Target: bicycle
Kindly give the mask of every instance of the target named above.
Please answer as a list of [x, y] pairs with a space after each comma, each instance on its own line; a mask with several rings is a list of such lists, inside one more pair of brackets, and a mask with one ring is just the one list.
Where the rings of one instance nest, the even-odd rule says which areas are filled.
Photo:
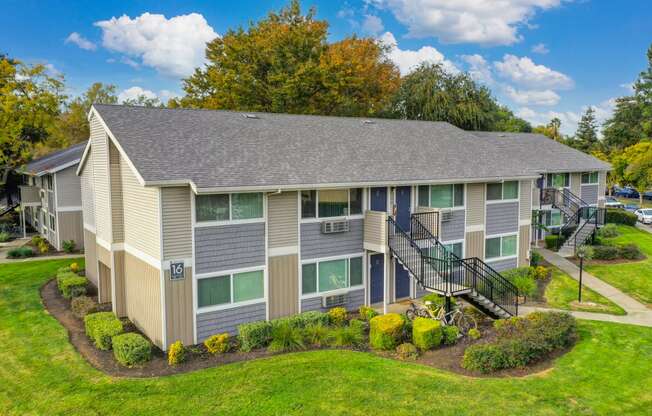
[[470, 329], [475, 328], [477, 329], [477, 322], [474, 317], [466, 313], [464, 313], [462, 309], [458, 307], [447, 313], [444, 306], [437, 305], [432, 302], [427, 301], [424, 303], [414, 302], [410, 302], [410, 307], [405, 311], [406, 317], [410, 320], [414, 320], [415, 317], [421, 317], [438, 320], [442, 325], [457, 326], [462, 334], [466, 334]]

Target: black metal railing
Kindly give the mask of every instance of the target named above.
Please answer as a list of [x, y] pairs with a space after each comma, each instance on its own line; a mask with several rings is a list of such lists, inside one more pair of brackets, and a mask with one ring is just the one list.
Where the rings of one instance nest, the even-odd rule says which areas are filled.
[[[583, 207], [578, 214], [578, 218], [584, 221], [574, 233], [573, 238], [573, 246], [574, 254], [577, 254], [577, 248], [586, 242], [590, 237], [593, 243], [599, 226], [605, 225], [606, 215], [606, 208], [590, 207]], [[592, 225], [591, 232], [587, 234], [584, 230], [589, 229]]]
[[468, 258], [463, 260], [465, 266], [471, 275], [473, 280], [472, 285], [475, 291], [509, 314], [514, 315], [518, 315], [518, 289], [498, 272], [479, 258], [478, 257]]
[[411, 215], [411, 237], [415, 240], [419, 240], [439, 237], [440, 223], [440, 216], [438, 211], [427, 212], [415, 213]]

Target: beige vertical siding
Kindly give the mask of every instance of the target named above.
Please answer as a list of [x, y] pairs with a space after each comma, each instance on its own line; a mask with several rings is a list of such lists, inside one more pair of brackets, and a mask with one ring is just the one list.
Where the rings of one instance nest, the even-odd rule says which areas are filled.
[[518, 255], [519, 257], [518, 266], [520, 267], [529, 266], [529, 255], [530, 231], [530, 225], [522, 225], [519, 229], [519, 251]]
[[365, 211], [364, 224], [364, 230], [363, 234], [364, 238], [364, 248], [366, 249], [384, 253], [387, 242], [387, 215], [385, 212], [371, 211]]
[[[57, 217], [57, 231], [59, 235], [59, 239], [62, 244], [66, 240], [74, 240], [77, 249], [83, 249], [85, 244], [84, 237], [84, 233], [82, 221], [82, 211], [65, 211], [63, 212], [58, 212]], [[96, 243], [93, 239], [93, 245]]]
[[96, 254], [98, 261], [102, 262], [106, 265], [110, 267], [111, 263], [111, 254], [109, 250], [98, 244], [96, 246]]
[[297, 192], [285, 192], [280, 194], [268, 195], [268, 248], [291, 247], [298, 246], [298, 201]]
[[127, 316], [156, 346], [163, 347], [162, 323], [162, 312], [160, 270], [134, 256], [127, 251], [125, 254], [125, 292]]
[[111, 214], [113, 238], [112, 242], [124, 242], [124, 237], [123, 203], [122, 186], [122, 182], [120, 166], [120, 156], [119, 152], [113, 143], [109, 143], [110, 169], [110, 179], [111, 193], [110, 197], [111, 201]]
[[129, 245], [155, 258], [160, 259], [160, 241], [159, 188], [144, 187], [139, 184], [134, 173], [128, 165], [125, 160], [121, 159], [121, 176], [123, 191], [124, 229], [124, 242]]
[[520, 181], [520, 193], [519, 191], [520, 199], [520, 220], [527, 220], [531, 219], [532, 209], [532, 190], [531, 192], [532, 184], [532, 180]]
[[484, 231], [475, 231], [473, 232], [467, 232], [465, 240], [465, 257], [477, 257], [484, 260], [484, 249], [485, 235]]
[[533, 209], [539, 209], [540, 203], [540, 190], [541, 189], [536, 186], [536, 182], [534, 182], [532, 188], [531, 193], [531, 197], [532, 205]]
[[189, 187], [173, 187], [171, 188], [161, 188], [162, 208], [163, 246], [163, 259], [182, 259], [192, 257], [192, 234], [191, 191]]
[[60, 207], [77, 207], [81, 205], [81, 192], [80, 177], [76, 175], [77, 164], [56, 173], [56, 181], [57, 206]]
[[88, 230], [84, 229], [83, 232], [84, 240], [85, 272], [86, 277], [93, 282], [96, 287], [99, 287], [98, 276], [97, 264], [96, 245], [96, 241], [95, 234]]
[[98, 288], [99, 296], [98, 303], [105, 303], [112, 302], [111, 272], [110, 267], [104, 263], [98, 260], [98, 273], [99, 277], [98, 279], [99, 283]]
[[598, 206], [600, 207], [604, 207], [605, 201], [605, 197], [604, 193], [606, 188], [606, 180], [607, 172], [603, 171], [602, 171], [598, 173]]
[[95, 204], [93, 170], [93, 158], [92, 151], [89, 151], [86, 161], [81, 172], [80, 182], [81, 188], [81, 195], [83, 214], [83, 223], [95, 228]]
[[581, 190], [581, 173], [571, 173], [570, 176], [570, 184], [571, 192], [577, 196], [580, 196]]
[[466, 202], [467, 206], [466, 211], [466, 226], [483, 225], [485, 221], [485, 183], [481, 184], [467, 184], [467, 193]]
[[98, 119], [94, 116], [90, 123], [91, 142], [93, 178], [93, 188], [95, 192], [95, 210], [96, 232], [97, 237], [105, 241], [110, 243], [112, 239], [111, 230], [110, 196], [109, 181], [109, 165], [108, 136]]
[[166, 298], [165, 302], [166, 310], [167, 342], [168, 346], [175, 341], [180, 340], [186, 345], [194, 344], [193, 327], [193, 316], [192, 267], [185, 267], [185, 278], [181, 280], [170, 281], [170, 270], [165, 270], [165, 288]]
[[298, 255], [294, 254], [290, 255], [269, 257], [269, 313], [270, 319], [291, 315], [298, 313], [299, 286], [298, 281]]
[[115, 301], [113, 305], [113, 312], [119, 317], [127, 316], [125, 289], [125, 250], [113, 251], [113, 267], [114, 279]]

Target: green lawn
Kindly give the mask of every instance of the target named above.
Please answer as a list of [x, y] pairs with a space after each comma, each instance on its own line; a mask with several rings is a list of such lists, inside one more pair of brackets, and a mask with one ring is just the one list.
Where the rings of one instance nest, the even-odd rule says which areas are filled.
[[152, 414], [250, 414], [254, 415], [317, 414], [367, 415], [371, 413], [399, 415], [433, 414], [442, 415], [572, 415], [649, 414], [652, 402], [652, 328], [590, 322], [580, 323], [581, 341], [572, 351], [558, 360], [554, 370], [525, 378], [501, 379], [473, 379], [418, 365], [380, 358], [371, 354], [340, 351], [320, 351], [280, 356], [157, 379], [122, 379], [105, 376], [87, 364], [68, 342], [65, 330], [42, 309], [37, 289], [62, 265], [70, 261], [43, 261], [0, 266], [0, 415], [108, 414], [115, 415]]
[[630, 226], [618, 226], [621, 235], [611, 240], [617, 243], [636, 243], [646, 255], [647, 259], [642, 261], [624, 264], [600, 265], [595, 264], [586, 266], [586, 270], [592, 274], [627, 293], [642, 302], [652, 306], [652, 234]]
[[[582, 292], [582, 304], [577, 304], [579, 282], [561, 270], [553, 266], [549, 266], [552, 272], [552, 279], [546, 288], [544, 295], [549, 306], [553, 308], [582, 311], [608, 313], [616, 315], [624, 315], [627, 313], [623, 309], [603, 296], [592, 290], [584, 286]], [[587, 305], [587, 303], [593, 303], [597, 305]]]

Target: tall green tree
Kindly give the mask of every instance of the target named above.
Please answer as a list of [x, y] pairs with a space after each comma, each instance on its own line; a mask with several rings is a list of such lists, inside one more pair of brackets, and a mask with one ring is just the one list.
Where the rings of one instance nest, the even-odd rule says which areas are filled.
[[125, 99], [121, 104], [133, 106], [154, 107], [164, 107], [160, 100], [156, 97], [149, 97], [143, 94], [138, 94], [135, 98]]
[[485, 130], [526, 131], [530, 130], [529, 124], [523, 120], [517, 118], [507, 109], [498, 105], [488, 88], [477, 83], [466, 73], [452, 74], [444, 70], [440, 64], [422, 63], [402, 79], [401, 86], [393, 98], [388, 115], [392, 117], [417, 120], [444, 121], [448, 122], [466, 130]]
[[560, 142], [564, 142], [565, 138], [561, 132], [561, 120], [555, 116], [547, 125], [543, 126], [544, 125], [534, 127], [533, 132], [536, 133], [542, 134], [556, 141]]
[[185, 97], [171, 102], [169, 106], [184, 106], [204, 108], [334, 115], [367, 115], [384, 106], [399, 84], [399, 70], [386, 58], [380, 45], [371, 39], [348, 38], [333, 44], [327, 42], [328, 22], [316, 20], [314, 8], [303, 14], [298, 1], [294, 0], [287, 7], [244, 29], [230, 30], [223, 36], [208, 43], [206, 53], [208, 63], [205, 67], [196, 69], [193, 75], [184, 80]]
[[634, 187], [639, 193], [640, 202], [642, 207], [643, 201], [643, 193], [652, 188], [652, 141], [648, 140], [644, 140], [640, 142], [624, 149], [622, 153], [614, 157], [613, 164], [614, 170], [617, 177], [622, 178], [623, 182]]
[[587, 153], [596, 148], [599, 143], [598, 134], [598, 128], [597, 121], [595, 117], [595, 110], [589, 106], [579, 121], [573, 144], [575, 148]]

